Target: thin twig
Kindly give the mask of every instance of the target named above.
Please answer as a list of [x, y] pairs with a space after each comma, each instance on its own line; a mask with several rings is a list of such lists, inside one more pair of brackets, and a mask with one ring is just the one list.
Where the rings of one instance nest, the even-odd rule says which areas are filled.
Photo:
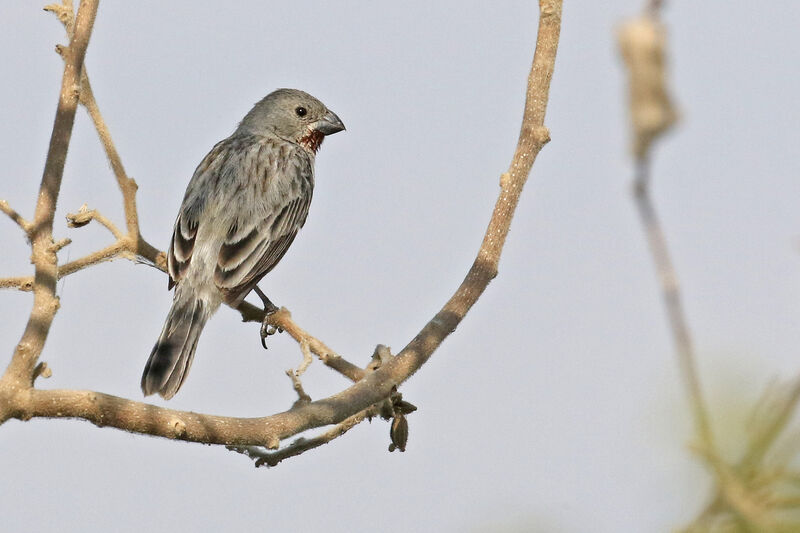
[[[58, 280], [75, 273], [85, 268], [117, 258], [122, 257], [133, 259], [133, 257], [127, 249], [124, 241], [117, 241], [109, 246], [67, 263], [58, 266], [56, 278]], [[21, 277], [0, 278], [0, 289], [7, 288], [28, 292], [33, 289], [34, 281], [34, 276], [25, 276]]]
[[0, 200], [0, 212], [3, 212], [25, 232], [26, 236], [28, 236], [31, 230], [31, 224], [26, 220], [16, 211], [12, 208], [10, 206], [6, 200]]
[[140, 236], [139, 230], [138, 215], [136, 204], [136, 194], [138, 187], [135, 181], [127, 176], [121, 159], [113, 141], [109, 130], [101, 114], [93, 93], [87, 72], [84, 72], [82, 83], [81, 102], [87, 110], [94, 124], [109, 161], [123, 197], [123, 204], [128, 235]]
[[716, 457], [716, 449], [709, 419], [708, 410], [704, 399], [696, 366], [695, 357], [691, 339], [684, 313], [677, 276], [669, 255], [666, 241], [649, 194], [650, 171], [647, 157], [637, 160], [637, 173], [634, 185], [634, 196], [656, 269], [682, 376], [688, 392], [696, 430], [707, 457]]
[[312, 401], [310, 396], [306, 393], [303, 387], [299, 376], [295, 370], [290, 369], [285, 372], [292, 382], [293, 388], [298, 395], [298, 399], [295, 405], [308, 403]]
[[255, 467], [267, 466], [272, 468], [287, 458], [293, 457], [328, 443], [341, 436], [364, 420], [377, 415], [378, 409], [373, 406], [358, 413], [346, 419], [331, 429], [313, 438], [299, 438], [284, 448], [271, 452], [263, 448], [255, 446], [238, 447], [228, 446], [230, 450], [242, 453], [255, 460]]
[[[129, 247], [131, 252], [137, 255], [141, 255], [148, 252], [152, 253], [155, 249], [143, 239], [140, 233], [136, 200], [136, 194], [138, 187], [134, 179], [130, 178], [125, 171], [122, 161], [95, 98], [89, 78], [88, 70], [84, 68], [82, 73], [81, 84], [80, 103], [84, 105], [95, 127], [123, 197], [123, 205], [127, 232], [130, 239]], [[72, 27], [72, 15], [71, 6], [65, 8], [53, 9], [64, 26], [67, 33], [71, 37]], [[64, 47], [56, 47], [57, 52], [64, 58]]]
[[86, 225], [95, 220], [111, 232], [114, 237], [119, 241], [126, 238], [113, 222], [96, 210], [89, 210], [84, 204], [77, 213], [70, 213], [66, 215], [67, 223], [70, 228], [78, 228]]

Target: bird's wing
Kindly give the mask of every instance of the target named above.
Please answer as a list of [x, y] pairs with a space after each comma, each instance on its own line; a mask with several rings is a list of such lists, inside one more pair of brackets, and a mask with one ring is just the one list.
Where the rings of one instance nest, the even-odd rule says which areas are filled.
[[204, 158], [196, 169], [188, 187], [177, 219], [174, 226], [173, 233], [167, 256], [167, 268], [169, 276], [169, 290], [181, 280], [189, 267], [194, 249], [200, 218], [205, 206], [205, 200], [218, 181], [216, 176], [223, 167], [230, 154], [230, 139], [225, 139], [217, 144]]
[[214, 274], [214, 281], [223, 292], [226, 302], [236, 304], [243, 299], [265, 274], [272, 270], [283, 256], [306, 220], [311, 199], [311, 187], [300, 187], [295, 194], [287, 194], [285, 200], [264, 220], [241, 219], [231, 225], [220, 249]]

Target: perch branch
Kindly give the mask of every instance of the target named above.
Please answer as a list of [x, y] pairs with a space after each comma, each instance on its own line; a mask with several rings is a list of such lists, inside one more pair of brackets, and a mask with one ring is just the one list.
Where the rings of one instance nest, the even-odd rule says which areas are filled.
[[[294, 322], [288, 309], [282, 308], [269, 317], [269, 324], [288, 333], [300, 346], [307, 345], [309, 350], [320, 358], [323, 363], [352, 381], [356, 382], [363, 378], [365, 370], [348, 361], [336, 353], [319, 340], [311, 335]], [[245, 322], [256, 322], [261, 323], [264, 317], [263, 310], [247, 302], [243, 302], [237, 308]]]

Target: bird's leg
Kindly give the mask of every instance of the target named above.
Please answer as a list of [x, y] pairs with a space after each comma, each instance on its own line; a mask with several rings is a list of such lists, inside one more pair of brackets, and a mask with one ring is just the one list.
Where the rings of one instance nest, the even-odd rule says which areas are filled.
[[267, 336], [274, 334], [277, 331], [282, 331], [268, 324], [268, 320], [270, 316], [279, 310], [277, 306], [271, 302], [269, 298], [263, 293], [258, 286], [254, 286], [254, 291], [263, 302], [265, 315], [260, 330], [260, 336], [262, 345], [266, 350], [267, 348], [265, 340]]

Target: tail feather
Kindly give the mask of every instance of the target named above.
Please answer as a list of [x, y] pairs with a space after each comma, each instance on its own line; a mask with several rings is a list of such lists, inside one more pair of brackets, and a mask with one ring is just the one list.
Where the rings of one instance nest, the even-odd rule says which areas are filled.
[[170, 399], [177, 393], [188, 374], [200, 334], [211, 313], [208, 312], [208, 306], [201, 300], [192, 298], [188, 301], [176, 300], [170, 311], [161, 334], [151, 353], [144, 370], [140, 386], [145, 396], [156, 393], [160, 394], [164, 399]]

